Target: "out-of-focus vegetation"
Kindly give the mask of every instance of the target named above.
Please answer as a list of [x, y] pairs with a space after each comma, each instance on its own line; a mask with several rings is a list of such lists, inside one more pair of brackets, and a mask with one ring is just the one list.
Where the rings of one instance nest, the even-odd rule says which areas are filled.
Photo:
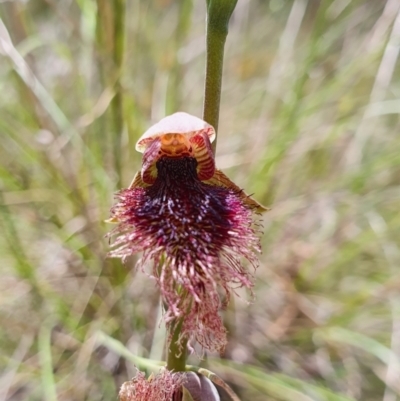
[[[257, 275], [255, 303], [236, 302], [234, 315], [226, 313], [230, 328], [230, 344], [224, 361], [210, 359], [205, 364], [231, 383], [244, 400], [330, 400], [397, 401], [400, 397], [400, 211], [400, 93], [398, 56], [400, 39], [400, 0], [239, 0], [230, 27], [226, 50], [217, 163], [235, 181], [273, 209], [264, 216], [263, 254]], [[106, 219], [116, 190], [127, 186], [140, 165], [140, 155], [134, 151], [135, 142], [151, 123], [179, 109], [201, 117], [203, 95], [205, 0], [127, 1], [124, 15], [124, 0], [53, 0], [11, 1], [0, 3], [0, 173], [1, 177], [0, 294], [0, 401], [115, 400], [119, 385], [135, 373], [130, 354], [161, 360], [164, 334], [158, 323], [160, 315], [158, 295], [151, 280], [117, 261], [107, 260]]]

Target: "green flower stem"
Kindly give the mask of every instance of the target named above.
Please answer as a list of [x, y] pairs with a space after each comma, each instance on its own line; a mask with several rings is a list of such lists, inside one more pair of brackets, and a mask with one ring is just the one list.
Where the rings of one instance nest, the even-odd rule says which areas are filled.
[[[224, 48], [226, 39], [228, 32], [228, 26], [230, 18], [237, 3], [237, 0], [206, 0], [207, 8], [207, 21], [206, 44], [206, 68], [205, 91], [205, 95], [203, 113], [203, 119], [214, 127], [217, 132], [218, 127], [220, 104], [223, 66]], [[215, 154], [217, 138], [213, 143], [213, 150]]]
[[170, 342], [168, 346], [167, 365], [167, 369], [171, 371], [178, 372], [182, 372], [186, 370], [187, 344], [187, 339], [183, 340], [179, 340], [183, 320], [182, 319], [175, 324], [171, 326], [171, 334], [172, 334]]

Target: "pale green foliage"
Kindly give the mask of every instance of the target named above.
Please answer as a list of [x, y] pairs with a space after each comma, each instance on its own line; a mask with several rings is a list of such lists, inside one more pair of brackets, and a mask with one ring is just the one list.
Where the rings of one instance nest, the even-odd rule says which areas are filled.
[[[240, 0], [231, 21], [226, 47], [217, 157], [218, 167], [273, 211], [264, 215], [263, 255], [257, 275], [254, 304], [237, 301], [235, 313], [225, 313], [231, 339], [225, 365], [210, 361], [209, 368], [231, 384], [242, 400], [333, 400], [392, 401], [394, 393], [399, 395], [400, 313], [399, 281], [400, 237], [399, 65], [396, 51], [399, 40], [399, 4], [395, 1]], [[130, 354], [161, 360], [164, 335], [160, 335], [158, 295], [151, 280], [127, 267], [105, 257], [108, 247], [104, 234], [111, 229], [105, 224], [114, 191], [129, 184], [140, 165], [140, 155], [133, 150], [136, 140], [154, 122], [173, 111], [182, 110], [201, 117], [203, 104], [205, 1], [127, 1], [125, 48], [121, 29], [114, 29], [113, 21], [123, 21], [122, 15], [113, 15], [112, 1], [59, 1], [1, 2], [0, 89], [1, 260], [0, 269], [0, 400], [115, 400], [120, 385], [135, 373]], [[107, 341], [99, 342], [99, 330], [109, 336]], [[14, 46], [9, 45], [7, 30]]]

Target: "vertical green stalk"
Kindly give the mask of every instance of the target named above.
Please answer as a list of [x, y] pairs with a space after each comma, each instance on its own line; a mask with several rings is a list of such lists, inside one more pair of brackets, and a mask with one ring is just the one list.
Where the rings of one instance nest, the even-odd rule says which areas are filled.
[[[171, 371], [177, 372], [181, 372], [185, 371], [187, 352], [187, 338], [183, 339], [184, 340], [180, 339], [181, 331], [183, 322], [183, 318], [177, 319], [168, 326], [167, 341], [167, 352], [167, 369]], [[158, 267], [158, 273], [160, 274], [165, 262], [165, 258], [162, 258], [161, 262]], [[187, 296], [187, 294], [181, 291], [181, 297]], [[164, 304], [165, 309], [168, 306]]]
[[[228, 32], [228, 25], [231, 16], [237, 3], [237, 0], [206, 0], [207, 8], [207, 21], [206, 44], [206, 68], [205, 91], [205, 95], [203, 113], [203, 119], [213, 126], [217, 132], [218, 129], [222, 79], [224, 48], [226, 39]], [[216, 149], [217, 137], [213, 144], [213, 148], [214, 154]]]
[[167, 356], [167, 369], [176, 372], [181, 372], [185, 371], [187, 352], [187, 339], [179, 341], [183, 320], [181, 319], [171, 326], [169, 334], [171, 339], [168, 345]]
[[38, 344], [38, 351], [40, 364], [41, 366], [42, 388], [45, 401], [57, 401], [57, 394], [52, 362], [51, 347], [51, 328], [47, 322], [41, 326], [42, 327], [39, 333]]

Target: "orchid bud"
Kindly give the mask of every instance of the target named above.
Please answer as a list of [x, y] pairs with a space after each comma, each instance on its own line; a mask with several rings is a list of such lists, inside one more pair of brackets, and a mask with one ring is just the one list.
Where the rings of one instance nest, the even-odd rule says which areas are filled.
[[185, 381], [183, 385], [183, 389], [184, 389], [182, 401], [220, 401], [219, 395], [215, 387], [211, 381], [206, 377], [200, 374], [197, 374], [193, 372], [187, 372], [185, 375]]

